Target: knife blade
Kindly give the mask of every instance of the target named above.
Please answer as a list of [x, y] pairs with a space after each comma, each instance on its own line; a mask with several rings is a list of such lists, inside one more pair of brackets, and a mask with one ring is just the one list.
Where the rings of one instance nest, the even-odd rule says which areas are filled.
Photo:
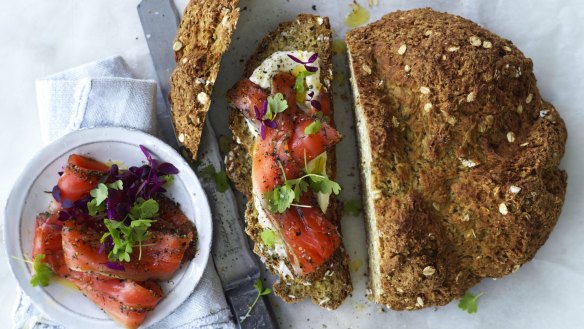
[[[214, 221], [214, 232], [212, 253], [216, 268], [237, 323], [242, 328], [278, 328], [266, 296], [261, 297], [250, 315], [242, 324], [240, 320], [245, 314], [258, 293], [253, 284], [261, 276], [255, 256], [251, 253], [249, 241], [243, 233], [243, 225], [233, 191], [229, 188], [223, 193], [217, 191], [214, 183], [202, 180], [202, 184], [210, 202]], [[172, 44], [175, 37], [180, 19], [172, 0], [142, 0], [137, 8], [146, 39], [158, 78], [162, 101], [158, 105], [157, 117], [162, 134], [166, 140], [172, 142], [172, 146], [178, 149], [178, 143], [170, 115], [170, 106], [168, 98], [170, 87], [170, 76], [175, 66]], [[197, 158], [203, 163], [218, 168], [223, 168], [222, 160], [215, 133], [209, 120], [207, 120], [202, 135]]]

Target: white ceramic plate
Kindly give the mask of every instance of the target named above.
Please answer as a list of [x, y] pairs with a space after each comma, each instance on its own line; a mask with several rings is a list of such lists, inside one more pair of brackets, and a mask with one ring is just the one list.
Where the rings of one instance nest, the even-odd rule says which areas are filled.
[[180, 171], [166, 194], [179, 203], [183, 212], [195, 223], [199, 236], [196, 256], [191, 262], [182, 266], [172, 279], [161, 283], [165, 296], [158, 305], [147, 317], [142, 327], [146, 327], [166, 317], [186, 299], [200, 280], [208, 260], [212, 237], [212, 219], [206, 196], [196, 176], [184, 159], [173, 149], [158, 139], [143, 132], [121, 128], [97, 128], [76, 131], [53, 142], [36, 155], [32, 161], [27, 165], [14, 186], [6, 205], [6, 216], [4, 236], [6, 251], [12, 272], [21, 287], [37, 307], [50, 318], [70, 328], [114, 328], [118, 327], [106, 314], [78, 291], [62, 284], [54, 283], [44, 288], [39, 287], [33, 288], [29, 283], [31, 276], [31, 266], [15, 258], [31, 258], [34, 235], [35, 218], [37, 214], [47, 210], [51, 197], [50, 191], [57, 181], [59, 172], [66, 163], [69, 155], [73, 153], [88, 155], [103, 162], [110, 161], [122, 161], [126, 166], [140, 165], [147, 162], [138, 145], [144, 145], [156, 159], [174, 164]]

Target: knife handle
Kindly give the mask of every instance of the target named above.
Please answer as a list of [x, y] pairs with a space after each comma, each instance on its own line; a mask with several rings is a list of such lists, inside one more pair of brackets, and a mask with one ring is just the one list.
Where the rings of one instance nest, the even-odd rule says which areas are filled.
[[248, 311], [249, 307], [253, 302], [257, 296], [258, 292], [253, 286], [253, 281], [245, 281], [252, 283], [248, 284], [241, 284], [237, 287], [226, 291], [227, 300], [231, 307], [236, 321], [241, 329], [250, 329], [254, 328], [259, 329], [278, 329], [278, 325], [272, 312], [267, 296], [261, 296], [248, 317], [242, 322], [240, 319], [245, 316]]

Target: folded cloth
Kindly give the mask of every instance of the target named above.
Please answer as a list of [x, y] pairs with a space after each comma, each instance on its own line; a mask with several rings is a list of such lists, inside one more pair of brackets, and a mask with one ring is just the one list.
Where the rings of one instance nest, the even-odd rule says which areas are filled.
[[[156, 81], [134, 79], [122, 57], [111, 57], [106, 59], [87, 64], [36, 81], [37, 97], [43, 141], [47, 143], [74, 130], [82, 128], [110, 126], [119, 126], [137, 129], [153, 134], [157, 134], [156, 113]], [[201, 280], [184, 303], [166, 318], [150, 327], [154, 329], [179, 328], [236, 328], [231, 319], [231, 312], [226, 302], [220, 282], [212, 258], [207, 265]], [[13, 318], [15, 328], [33, 328], [54, 329], [63, 327], [36, 309], [28, 297], [19, 289], [16, 309]]]

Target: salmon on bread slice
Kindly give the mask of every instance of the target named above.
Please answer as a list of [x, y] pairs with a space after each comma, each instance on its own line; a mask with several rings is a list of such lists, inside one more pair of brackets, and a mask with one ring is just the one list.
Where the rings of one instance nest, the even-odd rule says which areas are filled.
[[[334, 181], [336, 167], [334, 146], [341, 138], [335, 128], [331, 101], [332, 89], [332, 34], [328, 18], [305, 14], [301, 14], [293, 21], [280, 24], [277, 30], [267, 35], [262, 41], [246, 65], [244, 77], [229, 93], [230, 104], [235, 108], [230, 115], [230, 127], [235, 138], [225, 162], [228, 176], [247, 198], [246, 231], [255, 243], [254, 252], [259, 255], [270, 272], [279, 277], [279, 281], [274, 284], [274, 292], [285, 301], [291, 303], [311, 298], [314, 303], [328, 309], [336, 309], [352, 291], [347, 255], [340, 239], [340, 218], [338, 202], [334, 195], [330, 195], [328, 206], [322, 212], [314, 198], [307, 195], [299, 200], [305, 207], [291, 207], [281, 214], [267, 214], [271, 225], [266, 226], [266, 214], [259, 212], [261, 203], [260, 191], [269, 190], [283, 183], [281, 172], [273, 170], [281, 163], [287, 179], [297, 178], [297, 174], [305, 168], [305, 163], [326, 151], [326, 175]], [[271, 84], [262, 86], [249, 80], [254, 70], [275, 52], [302, 51], [318, 55], [321, 86], [319, 95], [313, 95], [317, 103], [297, 108], [295, 103], [311, 96], [293, 89], [297, 75], [291, 78], [289, 74], [276, 74], [271, 78]], [[254, 120], [268, 95], [274, 95], [280, 92], [290, 108], [276, 115], [276, 128], [267, 128], [263, 139], [251, 130], [253, 126], [261, 135], [261, 123]], [[261, 236], [274, 230], [280, 242], [273, 245], [266, 243]], [[306, 133], [306, 129], [318, 117], [321, 125], [315, 134]], [[290, 123], [281, 121], [286, 115], [294, 117]], [[256, 161], [266, 161], [269, 157], [273, 158], [262, 167]], [[253, 154], [270, 155], [257, 157]], [[281, 135], [271, 137], [276, 132]]]

